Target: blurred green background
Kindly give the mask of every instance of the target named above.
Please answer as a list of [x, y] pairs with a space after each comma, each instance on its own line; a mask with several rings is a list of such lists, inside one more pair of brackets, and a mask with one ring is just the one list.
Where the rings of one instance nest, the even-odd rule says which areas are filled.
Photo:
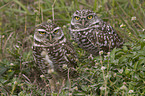
[[[116, 29], [118, 33], [126, 42], [122, 48], [114, 48], [114, 50], [104, 56], [101, 55], [96, 57], [92, 60], [87, 58], [85, 55], [86, 53], [81, 49], [74, 45], [79, 57], [81, 62], [79, 64], [78, 71], [81, 75], [76, 80], [71, 82], [71, 87], [68, 83], [64, 88], [63, 87], [60, 94], [56, 93], [50, 94], [53, 96], [58, 96], [56, 95], [65, 96], [128, 96], [145, 96], [145, 0], [0, 0], [0, 96], [46, 96], [50, 95], [48, 88], [49, 87], [44, 84], [45, 78], [40, 78], [37, 74], [36, 69], [34, 65], [32, 53], [33, 36], [36, 25], [45, 22], [49, 19], [54, 20], [58, 25], [62, 27], [65, 33], [66, 37], [70, 39], [68, 28], [70, 24], [71, 17], [75, 10], [86, 9], [92, 10], [98, 14], [98, 16], [108, 23]], [[76, 84], [80, 84], [79, 88]], [[42, 84], [39, 83], [43, 80]]]

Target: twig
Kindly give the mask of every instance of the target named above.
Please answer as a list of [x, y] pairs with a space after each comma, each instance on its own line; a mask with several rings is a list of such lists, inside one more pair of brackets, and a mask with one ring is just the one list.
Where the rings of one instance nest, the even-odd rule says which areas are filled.
[[41, 10], [41, 16], [42, 18], [41, 18], [43, 22], [43, 9], [42, 7]]
[[68, 74], [69, 86], [69, 94], [71, 90], [71, 81], [69, 75], [69, 67], [68, 70]]
[[6, 86], [0, 81], [0, 83], [7, 92], [9, 95], [10, 93], [10, 92]]
[[31, 83], [30, 79], [26, 76], [27, 75], [22, 74], [29, 82], [30, 83]]
[[13, 2], [14, 1], [11, 1], [6, 4], [0, 7], [0, 9], [1, 9], [9, 4]]
[[95, 83], [90, 80], [84, 77], [81, 77], [86, 80], [92, 84]]
[[4, 50], [6, 46], [8, 41], [14, 32], [12, 32], [7, 39], [2, 49], [3, 51], [4, 54]]
[[63, 79], [62, 84], [58, 93], [57, 96], [60, 96], [58, 95], [62, 92], [61, 91], [65, 84], [65, 79]]
[[56, 1], [57, 0], [54, 0], [52, 7], [52, 12], [53, 22], [54, 20], [54, 5]]

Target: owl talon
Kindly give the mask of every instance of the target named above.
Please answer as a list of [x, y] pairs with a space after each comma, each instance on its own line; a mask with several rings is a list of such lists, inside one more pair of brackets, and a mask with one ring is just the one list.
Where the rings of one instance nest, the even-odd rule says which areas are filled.
[[89, 57], [88, 55], [88, 59], [89, 59], [93, 60], [94, 58], [92, 54], [91, 53]]

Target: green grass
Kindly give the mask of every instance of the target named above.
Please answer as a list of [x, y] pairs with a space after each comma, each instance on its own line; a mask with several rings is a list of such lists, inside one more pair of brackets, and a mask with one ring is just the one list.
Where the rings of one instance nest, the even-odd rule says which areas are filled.
[[[70, 95], [77, 96], [144, 96], [145, 94], [145, 0], [71, 0], [8, 0], [1, 0], [0, 5], [0, 95], [3, 96], [44, 96], [49, 94], [49, 89], [45, 86], [44, 82], [45, 80], [39, 77], [35, 68], [33, 60], [32, 52], [33, 36], [36, 25], [46, 21], [50, 19], [54, 20], [59, 26], [63, 27], [63, 29], [67, 38], [70, 38], [68, 30], [69, 25], [71, 18], [71, 16], [75, 10], [83, 9], [88, 9], [92, 10], [98, 14], [98, 16], [108, 23], [116, 29], [118, 33], [126, 42], [122, 48], [116, 48], [109, 53], [103, 56], [103, 55], [96, 56], [93, 60], [89, 59], [85, 56], [86, 54], [82, 49], [75, 47], [81, 62], [79, 64], [78, 71], [81, 75], [77, 79], [71, 82], [71, 91], [68, 87], [69, 83], [61, 90], [60, 96], [66, 96]], [[57, 93], [52, 94], [55, 96], [58, 94]], [[79, 84], [79, 86], [76, 85]]]

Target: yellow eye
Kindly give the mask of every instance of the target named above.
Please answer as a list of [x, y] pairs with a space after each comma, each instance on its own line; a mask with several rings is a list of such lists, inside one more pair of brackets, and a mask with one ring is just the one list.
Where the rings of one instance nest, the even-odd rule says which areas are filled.
[[78, 20], [81, 18], [77, 16], [76, 17], [75, 15], [75, 19]]
[[58, 33], [58, 30], [55, 30], [54, 33]]
[[92, 19], [93, 17], [94, 16], [90, 15], [86, 18], [88, 19]]
[[46, 32], [39, 31], [40, 34], [46, 34]]

